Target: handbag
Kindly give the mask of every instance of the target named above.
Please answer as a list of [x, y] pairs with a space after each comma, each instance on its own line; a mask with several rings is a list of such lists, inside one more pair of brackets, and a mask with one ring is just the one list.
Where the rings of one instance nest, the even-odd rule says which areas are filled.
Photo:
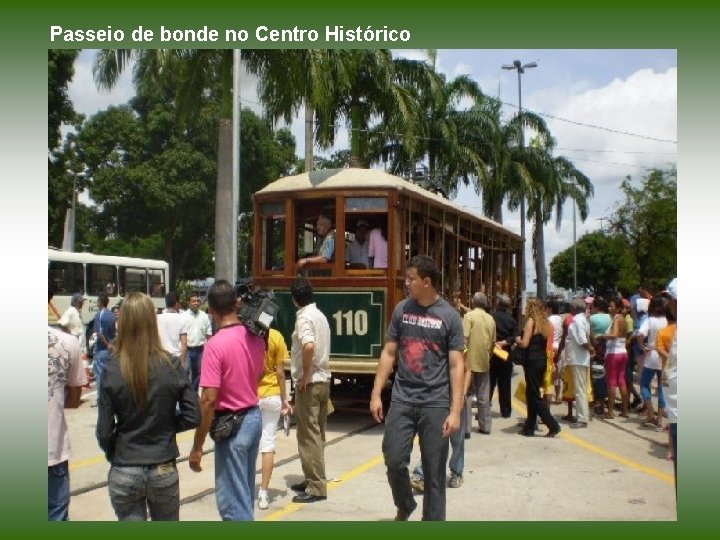
[[526, 364], [527, 356], [528, 349], [521, 348], [517, 344], [510, 350], [510, 359], [514, 365], [524, 366]]
[[209, 433], [212, 440], [217, 443], [226, 439], [236, 434], [240, 427], [247, 411], [243, 410], [242, 412], [234, 413], [216, 414], [212, 421]]

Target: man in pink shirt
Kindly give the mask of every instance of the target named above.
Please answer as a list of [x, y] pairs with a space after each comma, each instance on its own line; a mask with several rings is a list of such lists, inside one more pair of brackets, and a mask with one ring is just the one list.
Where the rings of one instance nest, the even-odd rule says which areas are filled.
[[223, 279], [214, 283], [208, 294], [209, 311], [215, 322], [218, 330], [205, 346], [200, 383], [202, 390], [200, 402], [202, 419], [195, 433], [194, 444], [189, 459], [190, 468], [197, 473], [201, 471], [202, 448], [215, 415], [235, 414], [238, 419], [242, 418], [240, 425], [227, 438], [215, 441], [215, 467], [216, 501], [222, 520], [249, 521], [254, 520], [255, 468], [262, 428], [257, 392], [259, 382], [264, 372], [265, 343], [262, 338], [251, 333], [237, 318], [237, 299], [235, 290], [231, 284]]

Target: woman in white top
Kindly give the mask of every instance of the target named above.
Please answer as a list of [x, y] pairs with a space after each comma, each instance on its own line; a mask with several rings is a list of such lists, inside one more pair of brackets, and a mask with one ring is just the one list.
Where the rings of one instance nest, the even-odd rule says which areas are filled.
[[[660, 426], [662, 412], [666, 407], [662, 384], [662, 360], [656, 348], [657, 333], [668, 324], [665, 316], [667, 300], [661, 296], [655, 296], [650, 302], [648, 310], [649, 316], [642, 324], [638, 330], [637, 339], [639, 344], [644, 348], [645, 356], [640, 384], [641, 393], [645, 404], [646, 422]], [[651, 399], [651, 382], [654, 377], [657, 377], [658, 413], [654, 411]]]
[[628, 418], [629, 400], [625, 377], [628, 359], [626, 345], [627, 324], [622, 313], [622, 298], [614, 298], [609, 301], [608, 311], [612, 319], [611, 326], [607, 333], [598, 337], [604, 339], [606, 343], [605, 350], [605, 368], [608, 391], [608, 410], [604, 415], [604, 419], [613, 419], [616, 392], [619, 388], [622, 402], [622, 417]]

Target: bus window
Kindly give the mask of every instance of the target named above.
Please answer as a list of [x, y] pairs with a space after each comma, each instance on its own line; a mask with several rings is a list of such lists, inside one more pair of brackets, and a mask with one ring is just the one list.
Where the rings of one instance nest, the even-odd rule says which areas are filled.
[[116, 267], [111, 265], [101, 264], [94, 264], [90, 263], [86, 265], [86, 279], [89, 294], [96, 295], [105, 292], [111, 297], [117, 294], [117, 285]]
[[147, 281], [145, 269], [140, 268], [120, 267], [120, 285], [123, 297], [132, 292], [138, 292], [147, 293]]
[[164, 298], [165, 294], [164, 272], [161, 270], [155, 270], [151, 269], [148, 270], [149, 284], [149, 293], [152, 298]]
[[48, 266], [49, 278], [54, 285], [55, 294], [73, 294], [77, 292], [84, 292], [83, 266], [82, 263], [78, 263], [55, 261], [50, 261]]
[[285, 242], [285, 203], [282, 201], [262, 204], [260, 209], [261, 213], [262, 249], [262, 268], [265, 270], [284, 270]]

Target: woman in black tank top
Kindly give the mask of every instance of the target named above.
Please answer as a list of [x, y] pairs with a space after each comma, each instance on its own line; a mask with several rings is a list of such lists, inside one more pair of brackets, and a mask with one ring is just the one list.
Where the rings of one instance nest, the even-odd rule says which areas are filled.
[[541, 300], [537, 298], [530, 298], [527, 303], [526, 310], [526, 321], [522, 336], [515, 339], [519, 347], [527, 349], [527, 359], [524, 370], [526, 389], [527, 419], [519, 433], [524, 436], [534, 436], [536, 422], [538, 414], [549, 429], [545, 437], [555, 437], [561, 430], [559, 424], [540, 395], [540, 390], [547, 365], [547, 345], [548, 333], [552, 331], [544, 306]]

